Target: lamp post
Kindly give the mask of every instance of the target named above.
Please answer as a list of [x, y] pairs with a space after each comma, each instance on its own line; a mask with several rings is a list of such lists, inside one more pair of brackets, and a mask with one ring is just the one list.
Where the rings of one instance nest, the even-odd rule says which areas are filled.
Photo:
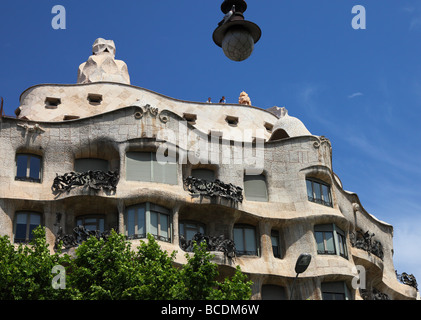
[[248, 58], [253, 52], [255, 43], [259, 41], [262, 33], [260, 28], [255, 23], [245, 20], [243, 14], [247, 8], [247, 3], [243, 0], [225, 0], [221, 5], [221, 10], [225, 15], [224, 19], [219, 23], [213, 34], [213, 40], [215, 44], [222, 48], [225, 55], [230, 59], [234, 61], [242, 61]]
[[298, 258], [296, 262], [295, 268], [296, 276], [294, 279], [293, 284], [291, 289], [290, 298], [289, 300], [293, 299], [292, 298], [294, 288], [296, 279], [298, 278], [299, 274], [305, 272], [309, 265], [311, 261], [311, 255], [307, 253], [302, 253]]

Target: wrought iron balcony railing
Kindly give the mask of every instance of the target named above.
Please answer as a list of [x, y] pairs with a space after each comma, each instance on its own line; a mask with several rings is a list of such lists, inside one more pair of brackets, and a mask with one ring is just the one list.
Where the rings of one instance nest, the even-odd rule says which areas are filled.
[[236, 252], [234, 240], [227, 239], [222, 235], [218, 237], [208, 236], [202, 234], [202, 233], [198, 232], [193, 236], [192, 240], [187, 240], [182, 236], [180, 236], [180, 247], [185, 251], [190, 253], [193, 249], [193, 242], [199, 243], [206, 242], [207, 247], [207, 251], [217, 251], [224, 252], [225, 255], [231, 258], [235, 256]]
[[58, 174], [53, 182], [52, 188], [53, 192], [58, 193], [69, 192], [72, 188], [81, 187], [86, 187], [92, 189], [96, 191], [100, 190], [115, 191], [120, 178], [119, 171], [110, 171], [106, 172], [97, 170], [98, 171], [91, 171], [79, 173], [77, 172], [70, 172], [60, 176]]
[[375, 255], [381, 259], [382, 261], [384, 257], [383, 246], [380, 241], [375, 240], [372, 238], [376, 235], [374, 233], [370, 234], [368, 231], [364, 233], [360, 230], [357, 230], [356, 233], [350, 233], [350, 241], [352, 246], [366, 251]]
[[192, 194], [196, 194], [201, 195], [212, 197], [220, 197], [231, 200], [237, 203], [243, 201], [243, 189], [230, 183], [227, 184], [217, 179], [213, 181], [210, 181], [190, 176], [184, 179], [184, 185], [187, 191], [188, 191]]

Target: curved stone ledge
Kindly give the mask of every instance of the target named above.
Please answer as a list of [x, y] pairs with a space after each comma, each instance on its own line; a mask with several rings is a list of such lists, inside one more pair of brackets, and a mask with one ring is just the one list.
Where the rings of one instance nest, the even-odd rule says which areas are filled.
[[351, 247], [351, 253], [355, 263], [355, 265], [359, 265], [363, 266], [367, 273], [373, 281], [377, 281], [381, 280], [383, 276], [384, 264], [382, 260], [378, 257], [373, 254], [358, 248]]

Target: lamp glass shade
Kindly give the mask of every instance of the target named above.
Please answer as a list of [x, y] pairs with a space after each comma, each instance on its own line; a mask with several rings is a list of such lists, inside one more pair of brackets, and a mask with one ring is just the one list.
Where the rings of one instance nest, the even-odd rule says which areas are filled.
[[225, 55], [230, 59], [234, 61], [242, 61], [248, 58], [252, 53], [254, 49], [254, 40], [250, 32], [245, 28], [239, 26], [235, 26], [228, 29], [226, 33], [222, 42], [222, 48]]
[[303, 254], [302, 254], [298, 257], [295, 268], [296, 273], [299, 274], [305, 272], [309, 265], [311, 261], [311, 255], [306, 253], [305, 253]]

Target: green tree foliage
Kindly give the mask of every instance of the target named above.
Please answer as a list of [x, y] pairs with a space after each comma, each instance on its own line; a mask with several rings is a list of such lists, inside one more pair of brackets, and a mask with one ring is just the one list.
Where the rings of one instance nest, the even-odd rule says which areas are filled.
[[45, 228], [38, 227], [33, 231], [34, 237], [29, 246], [21, 244], [16, 247], [12, 244], [7, 236], [0, 238], [0, 299], [17, 300], [29, 300], [36, 299], [41, 300], [62, 299], [71, 298], [71, 294], [70, 290], [66, 292], [59, 291], [52, 288], [51, 283], [53, 277], [52, 268], [56, 265], [66, 264], [67, 257], [60, 257], [60, 252], [51, 255], [46, 240]]
[[[206, 243], [195, 244], [193, 253], [186, 253], [187, 263], [179, 268], [174, 263], [176, 252], [169, 254], [161, 248], [153, 236], [149, 235], [147, 241], [141, 242], [136, 251], [131, 249], [131, 244], [124, 236], [113, 231], [107, 239], [91, 237], [76, 249], [74, 258], [59, 251], [51, 255], [45, 236], [45, 228], [39, 227], [34, 232], [34, 238], [29, 246], [20, 244], [16, 246], [10, 242], [8, 237], [0, 237], [0, 299], [72, 299], [83, 300], [110, 299], [114, 300], [133, 299], [176, 300], [233, 299], [238, 300], [251, 299], [251, 283], [238, 267], [233, 277], [220, 282], [215, 281], [219, 274], [217, 265], [211, 262], [212, 256], [206, 249]], [[54, 289], [52, 285], [53, 277], [52, 268], [58, 264], [66, 268], [65, 289]]]

